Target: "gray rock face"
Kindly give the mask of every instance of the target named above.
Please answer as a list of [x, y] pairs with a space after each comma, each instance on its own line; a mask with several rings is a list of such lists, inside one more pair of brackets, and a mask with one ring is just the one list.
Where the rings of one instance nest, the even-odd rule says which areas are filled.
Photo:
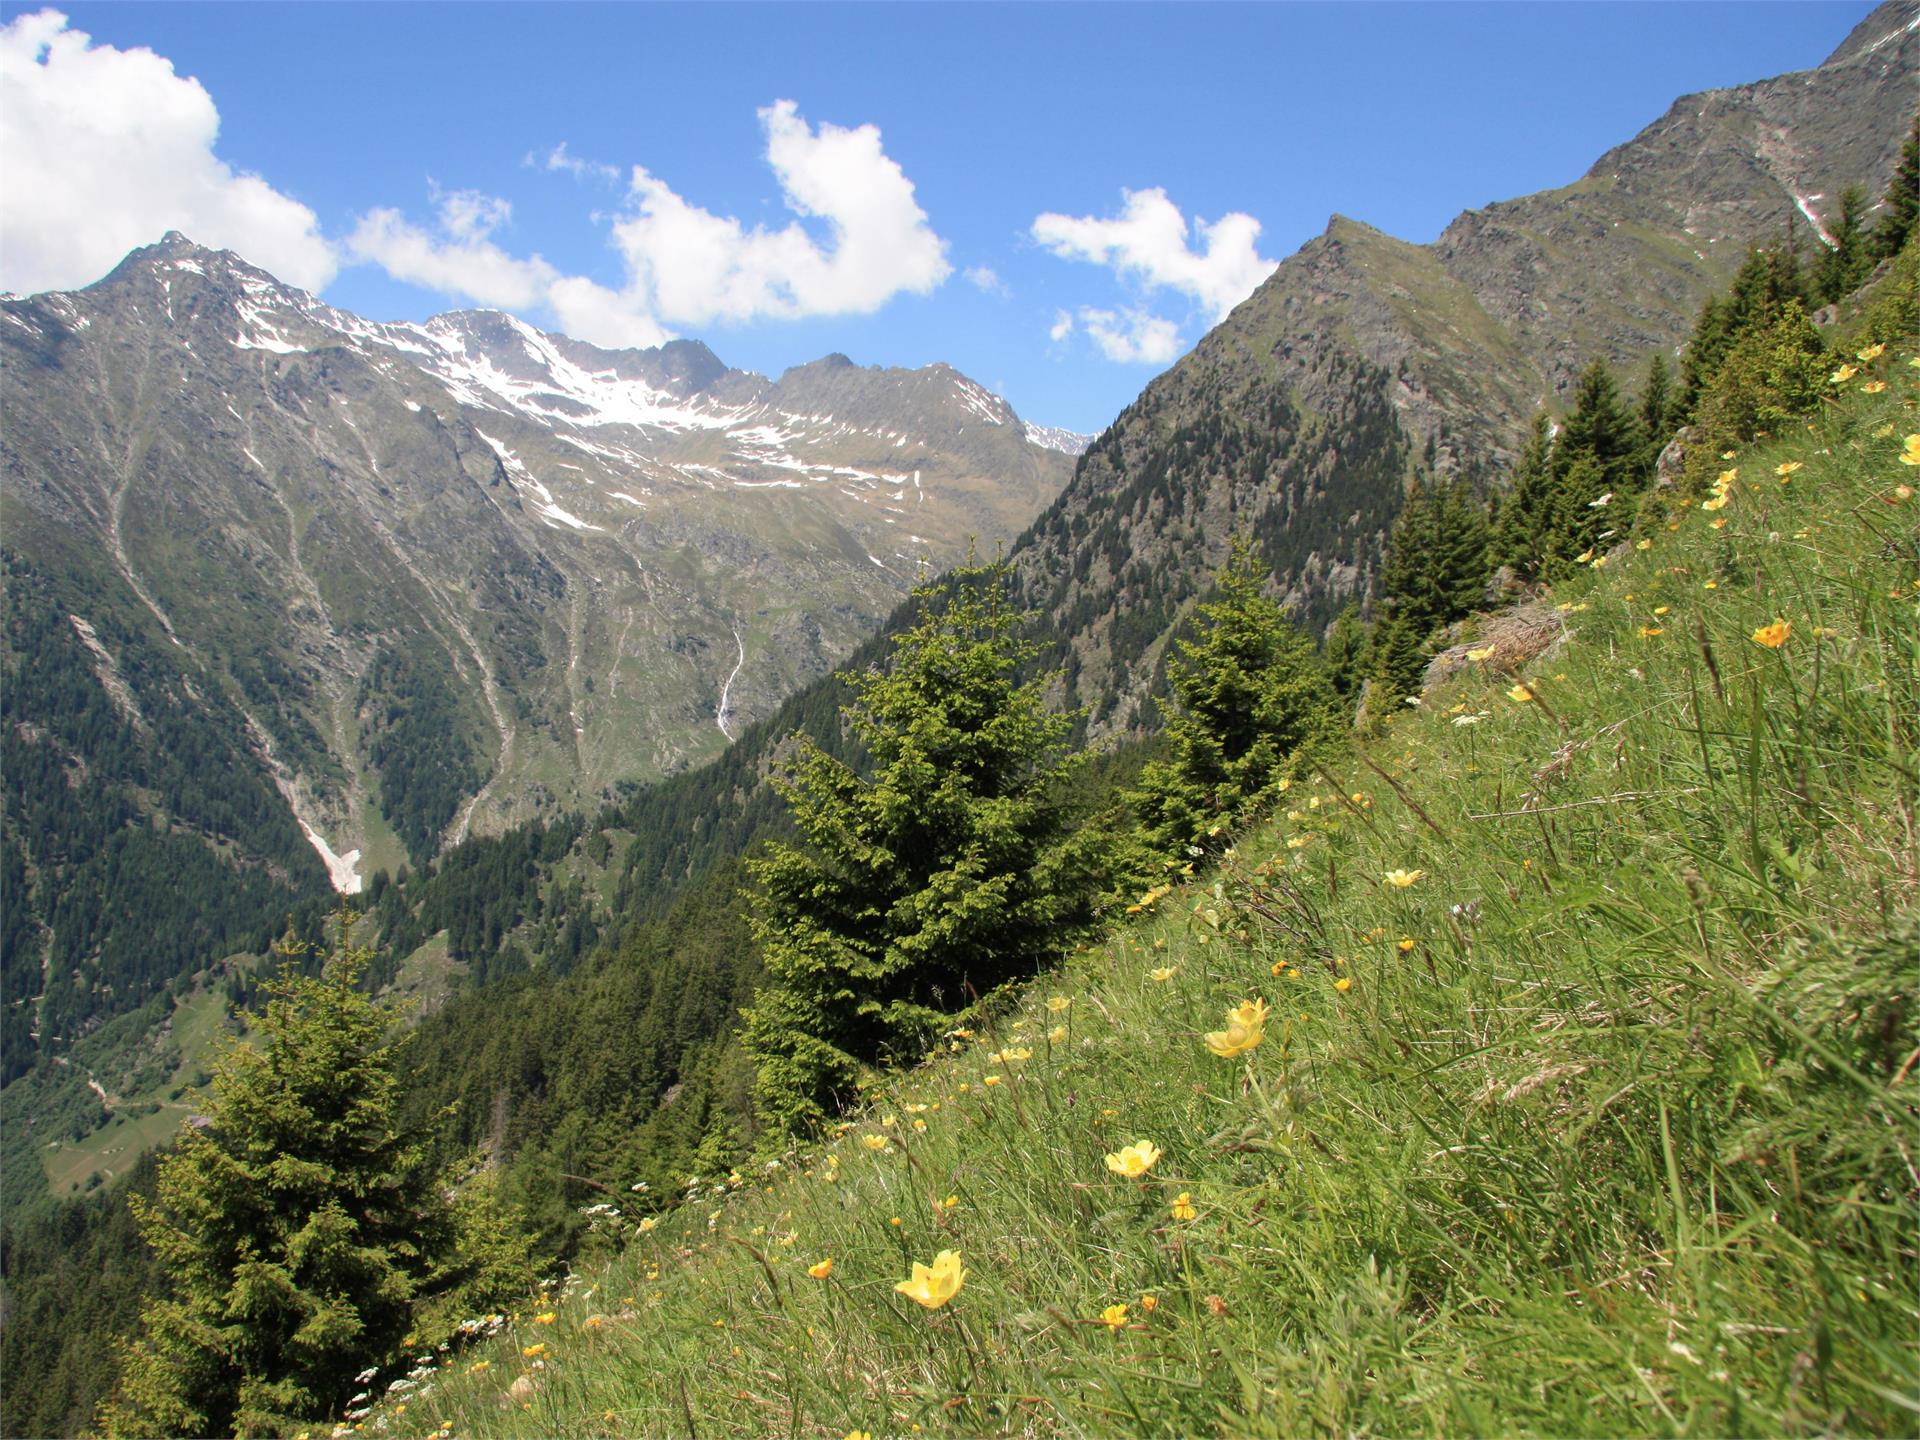
[[1581, 367], [1601, 357], [1633, 384], [1651, 353], [1678, 351], [1706, 298], [1726, 284], [1751, 245], [1791, 234], [1811, 249], [1848, 183], [1883, 195], [1920, 94], [1920, 3], [1896, 0], [1874, 11], [1821, 67], [1686, 99], [1571, 185], [1461, 214], [1431, 246], [1412, 245], [1338, 215], [1179, 363], [1153, 383], [1087, 452], [1067, 492], [1036, 524], [1016, 554], [1028, 601], [1051, 620], [1062, 700], [1090, 707], [1096, 732], [1135, 725], [1172, 632], [1222, 561], [1234, 530], [1250, 531], [1306, 623], [1324, 625], [1347, 600], [1366, 600], [1412, 464], [1494, 485], [1514, 456], [1533, 412], [1562, 398]]
[[87, 291], [0, 300], [6, 422], [0, 436], [8, 551], [140, 616], [144, 646], [163, 649], [246, 715], [246, 744], [307, 828], [332, 852], [338, 879], [430, 855], [444, 842], [697, 763], [852, 650], [903, 597], [918, 573], [1008, 540], [1065, 484], [1073, 459], [1059, 445], [1036, 442], [1007, 404], [951, 369], [868, 370], [836, 356], [772, 380], [731, 370], [697, 341], [617, 353], [539, 332], [506, 314], [461, 311], [418, 325], [380, 325], [326, 305], [227, 254], [174, 235], [135, 254]]

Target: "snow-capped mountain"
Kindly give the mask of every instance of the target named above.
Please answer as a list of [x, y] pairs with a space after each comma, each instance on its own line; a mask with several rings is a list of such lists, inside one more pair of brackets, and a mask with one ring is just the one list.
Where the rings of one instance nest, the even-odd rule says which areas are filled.
[[0, 300], [7, 422], [0, 436], [9, 567], [38, 578], [10, 598], [59, 610], [93, 670], [135, 676], [119, 713], [138, 731], [143, 682], [229, 703], [243, 732], [236, 743], [263, 768], [343, 887], [377, 866], [424, 859], [446, 841], [694, 764], [853, 650], [921, 573], [1014, 537], [1067, 480], [1077, 437], [1026, 425], [1004, 402], [948, 367], [868, 370], [835, 355], [772, 379], [729, 369], [703, 344], [681, 340], [650, 351], [603, 351], [490, 311], [447, 314], [421, 324], [379, 324], [324, 304], [240, 260], [170, 234], [85, 291]]

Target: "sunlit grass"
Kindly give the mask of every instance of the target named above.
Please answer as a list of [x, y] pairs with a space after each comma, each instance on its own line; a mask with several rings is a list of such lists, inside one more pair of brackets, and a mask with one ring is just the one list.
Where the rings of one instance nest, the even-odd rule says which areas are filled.
[[[1481, 661], [1324, 778], [1298, 783], [1216, 871], [1140, 897], [1136, 916], [907, 1075], [876, 1076], [868, 1104], [827, 1147], [688, 1184], [680, 1204], [606, 1271], [578, 1276], [353, 1423], [392, 1435], [1299, 1434], [1911, 1433], [1920, 1426], [1920, 1288], [1916, 1282], [1916, 777], [1920, 775], [1920, 502], [1896, 489], [1920, 477], [1897, 459], [1915, 421], [1915, 369], [1887, 354], [1813, 426], [1733, 458], [1723, 507], [1684, 497], [1553, 597], [1568, 625], [1560, 642], [1515, 673]], [[932, 1309], [895, 1287], [944, 1250], [959, 1255], [965, 1278]]]

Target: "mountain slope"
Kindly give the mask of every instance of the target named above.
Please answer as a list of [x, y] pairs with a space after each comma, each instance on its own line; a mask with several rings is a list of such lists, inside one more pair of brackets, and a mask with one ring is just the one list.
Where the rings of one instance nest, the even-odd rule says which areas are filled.
[[[350, 891], [373, 869], [426, 861], [446, 843], [539, 814], [592, 807], [627, 787], [697, 764], [850, 653], [902, 599], [918, 572], [1007, 540], [1059, 490], [1071, 468], [1071, 437], [1031, 430], [1005, 403], [949, 368], [866, 370], [836, 355], [770, 379], [727, 369], [705, 346], [682, 340], [653, 351], [605, 352], [492, 313], [463, 312], [418, 325], [378, 325], [321, 303], [235, 258], [170, 235], [86, 291], [0, 300], [0, 360], [8, 376], [0, 468], [8, 564], [9, 776], [63, 773], [72, 804], [107, 841], [129, 826], [198, 841], [254, 912], [248, 933], [319, 883]], [[50, 804], [9, 786], [7, 814], [9, 1000], [42, 992], [32, 973], [57, 962], [111, 1011], [139, 1001], [132, 975], [90, 972], [100, 929], [152, 925], [36, 817]], [[184, 725], [220, 804], [154, 783], [152, 736], [178, 752]], [[217, 952], [240, 941], [224, 923], [199, 936]], [[126, 731], [103, 749], [100, 726]]]
[[1346, 217], [1336, 217], [1130, 407], [1087, 452], [1071, 484], [1015, 551], [1027, 598], [1052, 626], [1064, 700], [1092, 708], [1097, 726], [1135, 725], [1172, 628], [1221, 561], [1235, 528], [1255, 533], [1283, 591], [1317, 627], [1350, 598], [1365, 601], [1411, 464], [1485, 480], [1507, 465], [1533, 411], [1565, 394], [1578, 368], [1596, 358], [1633, 368], [1684, 340], [1704, 300], [1727, 281], [1750, 245], [1792, 233], [1803, 247], [1822, 243], [1814, 228], [1850, 182], [1882, 194], [1914, 109], [1920, 57], [1920, 6], [1901, 0], [1876, 9], [1821, 67], [1686, 99], [1571, 185], [1462, 214], [1431, 247], [1405, 243]]

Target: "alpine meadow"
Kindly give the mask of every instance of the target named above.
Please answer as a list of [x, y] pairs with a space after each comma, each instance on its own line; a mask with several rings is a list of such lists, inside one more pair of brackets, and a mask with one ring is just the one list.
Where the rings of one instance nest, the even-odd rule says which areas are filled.
[[[8, 1437], [812, 1437], [1913, 1435], [1920, 1392], [1920, 0], [1873, 7], [1718, 6], [1643, 17], [1699, 41], [1743, 25], [1835, 34], [1786, 74], [1736, 82], [1676, 37], [1657, 74], [1714, 76], [1568, 182], [1434, 221], [1417, 243], [1339, 214], [1284, 260], [1259, 255], [1283, 180], [1233, 157], [1291, 101], [1246, 90], [1262, 46], [1388, 29], [1481, 87], [1471, 49], [1559, 36], [1619, 72], [1605, 7], [434, 7], [351, 10], [371, 106], [324, 155], [288, 119], [337, 53], [304, 8], [97, 7], [0, 13], [1, 153], [31, 182], [1, 202], [0, 435], [0, 1433]], [[1172, 162], [1053, 51], [1099, 66], [1221, 55], [1214, 94], [1186, 75], [1143, 104], [1194, 159], [1082, 218], [1087, 148], [1034, 175], [1000, 135], [1119, 150], [1127, 178]], [[930, 45], [966, 71], [1000, 19], [1006, 114], [888, 71]], [[1300, 120], [1264, 143], [1364, 195], [1402, 174]], [[756, 101], [766, 176], [733, 185], [721, 99], [807, 84], [834, 99]], [[436, 219], [377, 202], [410, 114]], [[1099, 392], [1126, 365], [1156, 372], [1096, 435], [1049, 386]], [[618, 46], [636, 58], [628, 138], [588, 144]], [[465, 66], [498, 113], [455, 126], [448, 76]], [[562, 197], [591, 202], [591, 254], [558, 224]], [[1507, 123], [1491, 90], [1450, 116]], [[981, 154], [1020, 229], [987, 205]]]

